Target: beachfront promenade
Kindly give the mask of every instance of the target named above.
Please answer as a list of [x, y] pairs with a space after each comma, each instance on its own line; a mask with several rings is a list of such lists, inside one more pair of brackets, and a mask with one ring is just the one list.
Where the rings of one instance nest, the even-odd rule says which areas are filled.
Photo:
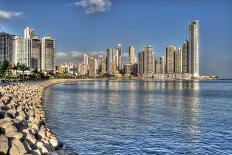
[[[58, 141], [54, 134], [46, 127], [45, 120], [45, 114], [42, 107], [44, 89], [49, 86], [53, 84], [67, 81], [67, 80], [45, 80], [47, 81], [28, 82], [20, 83], [16, 83], [0, 84], [0, 154], [9, 154], [13, 155], [30, 154], [47, 154], [47, 153], [55, 155], [63, 155], [67, 154], [62, 148], [62, 144], [58, 142]], [[69, 82], [73, 80], [68, 80]]]

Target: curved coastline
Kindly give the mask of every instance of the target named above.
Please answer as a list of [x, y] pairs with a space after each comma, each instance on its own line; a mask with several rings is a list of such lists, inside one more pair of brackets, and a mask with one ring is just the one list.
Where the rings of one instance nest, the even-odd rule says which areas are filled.
[[38, 81], [18, 82], [16, 83], [0, 84], [0, 154], [10, 154], [14, 155], [29, 154], [39, 154], [64, 155], [68, 154], [64, 149], [62, 143], [60, 143], [52, 131], [46, 126], [45, 119], [45, 114], [43, 109], [44, 97], [43, 99], [45, 89], [50, 86], [58, 83], [79, 81], [76, 79], [51, 79], [53, 80]]

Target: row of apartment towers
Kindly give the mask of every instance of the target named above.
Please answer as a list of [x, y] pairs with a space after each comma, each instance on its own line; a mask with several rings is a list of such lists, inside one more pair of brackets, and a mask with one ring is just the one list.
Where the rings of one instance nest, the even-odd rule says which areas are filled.
[[133, 46], [129, 46], [129, 63], [122, 65], [122, 45], [120, 44], [117, 45], [116, 48], [111, 48], [107, 49], [107, 55], [102, 55], [102, 54], [98, 56], [98, 60], [84, 53], [84, 58], [83, 62], [79, 64], [78, 69], [79, 74], [84, 75], [89, 74], [87, 75], [94, 76], [97, 74], [103, 74], [105, 73], [117, 75], [118, 74], [125, 74], [130, 75], [130, 74], [141, 77], [154, 77], [154, 74], [161, 74], [172, 75], [176, 74], [188, 76], [186, 77], [191, 78], [199, 77], [199, 20], [194, 20], [189, 23], [189, 40], [184, 41], [182, 48], [178, 48], [173, 45], [166, 47], [166, 59], [164, 56], [156, 59], [153, 48], [149, 45], [145, 46], [143, 51], [139, 52], [137, 61], [136, 63], [135, 49]]
[[1, 64], [4, 60], [8, 60], [11, 64], [15, 64], [16, 65], [17, 63], [24, 64], [30, 68], [32, 70], [37, 69], [40, 71], [46, 72], [50, 72], [50, 71], [54, 72], [55, 66], [55, 39], [49, 36], [44, 36], [46, 37], [39, 38], [35, 30], [27, 26], [24, 30], [24, 36], [15, 35], [9, 34], [4, 32], [0, 33], [0, 62]]

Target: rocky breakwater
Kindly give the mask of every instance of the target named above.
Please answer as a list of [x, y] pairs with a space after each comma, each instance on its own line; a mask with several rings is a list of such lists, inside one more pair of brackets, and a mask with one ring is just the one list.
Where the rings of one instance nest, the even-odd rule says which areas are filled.
[[54, 155], [67, 154], [63, 149], [62, 151], [62, 145], [58, 141], [54, 134], [46, 127], [45, 120], [45, 114], [42, 108], [42, 100], [44, 90], [47, 86], [64, 81], [60, 80], [47, 80], [49, 81], [32, 82], [16, 83], [12, 83], [4, 85], [0, 85], [0, 154], [20, 155], [23, 154], [50, 154]]

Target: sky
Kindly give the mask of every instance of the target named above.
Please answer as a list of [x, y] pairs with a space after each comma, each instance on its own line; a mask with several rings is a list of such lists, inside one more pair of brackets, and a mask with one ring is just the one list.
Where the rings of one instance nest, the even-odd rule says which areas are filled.
[[200, 71], [201, 75], [217, 75], [223, 78], [232, 78], [232, 0], [38, 0], [0, 0], [0, 30], [12, 34], [23, 35], [23, 29], [27, 26], [35, 28], [39, 36], [51, 35], [56, 38], [56, 62], [61, 63], [68, 61], [76, 63], [81, 60], [83, 53], [85, 52], [95, 56], [100, 53], [106, 53], [106, 48], [113, 48], [120, 42], [123, 47], [123, 56], [124, 62], [128, 62], [128, 46], [131, 45], [135, 47], [136, 53], [142, 51], [144, 46], [148, 44], [154, 48], [156, 57], [165, 56], [165, 48], [169, 45], [175, 45], [181, 48], [185, 39], [188, 38], [188, 23], [192, 20], [197, 18], [200, 22]]

